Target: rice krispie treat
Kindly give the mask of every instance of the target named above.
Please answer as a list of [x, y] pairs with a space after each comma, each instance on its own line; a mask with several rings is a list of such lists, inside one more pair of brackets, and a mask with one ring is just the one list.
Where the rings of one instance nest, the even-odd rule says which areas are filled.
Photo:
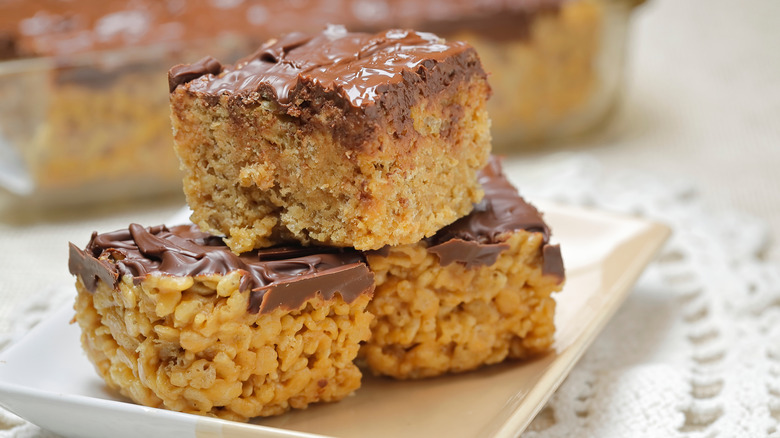
[[489, 121], [485, 106], [490, 90], [476, 51], [464, 42], [445, 42], [432, 34], [403, 30], [392, 30], [376, 34], [351, 33], [335, 25], [318, 35], [291, 34], [268, 42], [255, 53], [233, 66], [224, 66], [210, 57], [193, 64], [176, 66], [169, 73], [174, 144], [185, 172], [184, 190], [193, 213], [192, 218], [203, 230], [226, 236], [226, 244], [237, 253], [291, 239], [365, 250], [415, 242], [436, 233], [440, 228], [467, 214], [482, 196], [475, 174], [486, 164], [490, 148]]
[[368, 271], [361, 254], [353, 250], [290, 248], [277, 248], [236, 256], [218, 239], [190, 226], [144, 228], [134, 224], [127, 229], [93, 236], [84, 251], [71, 244], [69, 269], [77, 278], [76, 320], [82, 330], [81, 342], [90, 360], [108, 385], [139, 404], [236, 420], [279, 414], [293, 408], [304, 408], [310, 403], [341, 400], [360, 386], [361, 373], [353, 363], [361, 342], [368, 338], [371, 315], [364, 310], [373, 293], [373, 275]]
[[361, 347], [360, 356], [372, 372], [403, 379], [429, 377], [451, 372], [462, 372], [509, 358], [524, 358], [546, 351], [553, 343], [555, 302], [551, 294], [562, 289], [564, 270], [559, 247], [548, 243], [550, 232], [538, 211], [524, 200], [502, 174], [499, 161], [494, 158], [478, 177], [486, 196], [470, 215], [443, 229], [432, 238], [415, 243], [367, 253], [368, 263], [376, 278], [376, 291], [367, 309], [376, 317], [371, 324], [372, 338]]

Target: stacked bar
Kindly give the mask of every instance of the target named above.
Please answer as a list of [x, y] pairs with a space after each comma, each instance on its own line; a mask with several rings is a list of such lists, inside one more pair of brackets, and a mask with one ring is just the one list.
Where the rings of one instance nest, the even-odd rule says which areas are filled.
[[185, 172], [184, 190], [194, 214], [192, 218], [203, 230], [227, 236], [226, 243], [237, 253], [287, 240], [365, 250], [416, 242], [469, 212], [482, 195], [475, 175], [486, 163], [490, 149], [489, 122], [485, 106], [490, 89], [475, 50], [464, 43], [445, 43], [432, 34], [393, 30], [378, 34], [348, 33], [341, 27], [331, 27], [320, 35], [293, 34], [271, 41], [233, 67], [224, 67], [212, 58], [170, 70], [172, 120], [175, 146]]
[[169, 74], [175, 146], [185, 172], [184, 189], [196, 225], [145, 228], [133, 224], [126, 230], [93, 236], [85, 250], [71, 246], [70, 269], [77, 278], [76, 318], [82, 329], [82, 345], [106, 383], [140, 404], [239, 420], [281, 413], [317, 402], [338, 400], [359, 388], [361, 376], [355, 358], [372, 372], [400, 378], [419, 378], [469, 370], [506, 359], [527, 357], [549, 348], [554, 334], [552, 293], [563, 285], [563, 267], [558, 247], [549, 244], [549, 230], [537, 210], [525, 202], [503, 176], [498, 159], [490, 158], [489, 122], [484, 107], [490, 91], [477, 54], [468, 44], [446, 42], [431, 34], [394, 30], [372, 35], [332, 27], [318, 35], [292, 34], [270, 42], [232, 67], [210, 58], [172, 68]]
[[124, 230], [93, 236], [83, 252], [71, 244], [69, 269], [77, 278], [76, 320], [82, 329], [82, 345], [101, 376], [109, 386], [142, 405], [245, 421], [251, 417], [274, 415], [315, 402], [341, 400], [360, 386], [361, 373], [353, 362], [361, 342], [368, 340], [371, 315], [364, 311], [374, 289], [373, 274], [368, 271], [361, 254], [353, 250], [333, 250], [313, 248], [277, 248], [234, 255], [221, 240], [190, 226], [144, 228], [135, 224]]

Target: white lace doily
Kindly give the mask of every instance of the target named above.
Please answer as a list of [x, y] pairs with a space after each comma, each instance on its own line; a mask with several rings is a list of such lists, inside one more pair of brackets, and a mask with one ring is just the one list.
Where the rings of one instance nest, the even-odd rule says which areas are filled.
[[581, 204], [653, 218], [672, 226], [674, 234], [658, 260], [649, 267], [622, 308], [524, 434], [524, 438], [581, 437], [780, 437], [780, 269], [760, 260], [769, 232], [762, 222], [735, 212], [711, 212], [686, 181], [662, 181], [628, 171], [618, 174], [603, 175], [597, 162], [584, 156], [552, 156], [539, 163], [512, 166], [512, 174], [521, 191], [530, 198], [545, 198], [571, 204]]
[[[604, 175], [595, 159], [582, 155], [558, 155], [531, 162], [506, 162], [507, 171], [527, 198], [590, 206], [652, 218], [671, 225], [675, 233], [657, 261], [649, 267], [626, 302], [523, 435], [524, 438], [589, 437], [780, 437], [780, 269], [761, 260], [768, 231], [761, 221], [733, 212], [710, 212], [692, 186], [683, 181], [664, 181], [632, 172]], [[54, 288], [52, 294], [31, 306], [15, 324], [14, 334], [24, 333], [54, 307], [70, 300], [68, 289]], [[0, 409], [0, 437], [45, 437], [51, 435]], [[13, 336], [0, 340], [0, 349], [9, 343]]]

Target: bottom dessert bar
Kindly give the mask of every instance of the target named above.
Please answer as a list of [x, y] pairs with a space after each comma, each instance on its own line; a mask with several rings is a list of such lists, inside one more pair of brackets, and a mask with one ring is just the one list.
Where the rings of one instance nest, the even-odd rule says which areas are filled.
[[388, 248], [367, 253], [367, 261], [376, 278], [376, 290], [367, 310], [376, 317], [371, 324], [372, 338], [360, 348], [361, 361], [374, 373], [402, 379], [420, 378], [470, 370], [510, 358], [524, 358], [547, 351], [553, 343], [555, 302], [551, 294], [562, 289], [564, 273], [559, 246], [549, 244], [549, 230], [538, 211], [523, 200], [501, 172], [499, 160], [492, 158], [490, 164], [479, 175], [486, 196], [471, 214], [443, 229], [433, 237], [414, 244]]
[[71, 244], [69, 268], [77, 276], [76, 321], [82, 329], [82, 345], [96, 369], [109, 386], [138, 403], [149, 406], [244, 421], [252, 417], [274, 415], [312, 403], [339, 400], [360, 387], [361, 373], [354, 362], [360, 343], [368, 339], [371, 315], [364, 311], [373, 291], [373, 277], [357, 251], [280, 248], [234, 256], [218, 238], [213, 238], [191, 226], [145, 228], [132, 224], [129, 229], [100, 235], [94, 234], [84, 252]]

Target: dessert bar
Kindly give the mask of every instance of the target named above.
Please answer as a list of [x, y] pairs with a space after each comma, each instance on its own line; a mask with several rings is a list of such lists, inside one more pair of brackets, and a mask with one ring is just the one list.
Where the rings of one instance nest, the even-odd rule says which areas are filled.
[[361, 347], [360, 357], [372, 372], [403, 379], [428, 377], [475, 369], [483, 365], [497, 363], [507, 358], [524, 358], [547, 351], [553, 342], [555, 302], [551, 294], [562, 289], [564, 279], [564, 269], [559, 247], [549, 243], [550, 232], [540, 213], [523, 199], [502, 173], [499, 160], [492, 158], [490, 163], [479, 175], [486, 196], [471, 214], [446, 227], [434, 236], [414, 244], [391, 247], [367, 253], [367, 260], [376, 280], [376, 290], [367, 310], [376, 317], [371, 324], [372, 338]]
[[237, 253], [290, 240], [366, 250], [420, 241], [469, 212], [482, 195], [475, 174], [485, 165], [490, 149], [489, 119], [485, 107], [490, 91], [477, 53], [465, 42], [445, 42], [433, 34], [402, 30], [391, 30], [375, 34], [346, 32], [342, 27], [332, 26], [317, 35], [295, 33], [267, 42], [258, 51], [230, 67], [211, 58], [172, 68], [169, 74], [175, 147], [185, 172], [184, 189], [194, 222], [205, 231], [226, 236], [226, 244]]
[[139, 404], [242, 421], [252, 417], [274, 415], [317, 402], [337, 401], [360, 387], [361, 373], [353, 363], [361, 341], [368, 340], [371, 315], [364, 310], [374, 290], [373, 274], [369, 272], [359, 251], [336, 249], [278, 248], [236, 256], [219, 240], [190, 225], [145, 228], [135, 224], [121, 231], [93, 235], [84, 251], [71, 244], [69, 269], [77, 278], [76, 321], [82, 329], [81, 343], [93, 365], [109, 386]]

